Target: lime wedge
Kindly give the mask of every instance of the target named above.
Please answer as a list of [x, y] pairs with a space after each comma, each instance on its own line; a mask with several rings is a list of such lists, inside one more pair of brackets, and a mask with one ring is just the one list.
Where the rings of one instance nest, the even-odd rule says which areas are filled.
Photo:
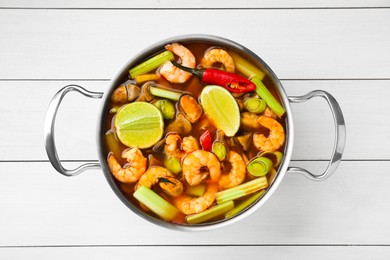
[[116, 133], [120, 141], [125, 145], [129, 147], [148, 148], [154, 145], [162, 138], [164, 129], [164, 123], [162, 114], [155, 106], [146, 102], [135, 102], [122, 106], [118, 111], [114, 120], [114, 125]]
[[202, 91], [200, 97], [201, 104], [209, 120], [213, 122], [216, 127], [224, 132], [226, 136], [230, 137], [235, 135], [239, 128], [240, 124], [240, 114], [238, 105], [236, 101], [229, 91], [220, 86], [212, 85], [207, 85]]

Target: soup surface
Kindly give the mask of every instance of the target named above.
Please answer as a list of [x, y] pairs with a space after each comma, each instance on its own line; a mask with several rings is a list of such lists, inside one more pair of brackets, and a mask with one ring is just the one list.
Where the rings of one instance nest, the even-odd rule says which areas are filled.
[[244, 54], [236, 52], [223, 46], [217, 46], [204, 42], [174, 42], [129, 69], [129, 73], [112, 93], [109, 107], [105, 135], [108, 166], [119, 187], [129, 200], [141, 210], [153, 216], [173, 223], [194, 225], [229, 219], [239, 214], [258, 201], [270, 186], [275, 178], [283, 155], [285, 139], [285, 113], [272, 81], [263, 68], [257, 67], [255, 62]]

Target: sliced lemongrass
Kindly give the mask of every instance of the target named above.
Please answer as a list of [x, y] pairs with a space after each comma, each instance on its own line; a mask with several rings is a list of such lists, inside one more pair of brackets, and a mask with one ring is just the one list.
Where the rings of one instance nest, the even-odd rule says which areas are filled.
[[202, 184], [198, 184], [200, 185], [190, 186], [188, 185], [185, 192], [186, 194], [191, 196], [198, 197], [203, 196], [206, 190], [206, 185]]
[[200, 213], [199, 213], [192, 215], [186, 217], [186, 222], [190, 224], [197, 224], [205, 222], [218, 216], [222, 215], [231, 210], [234, 206], [234, 202], [232, 201], [228, 201], [224, 203], [219, 205], [216, 205]]
[[134, 193], [133, 195], [137, 200], [156, 214], [160, 217], [164, 219], [170, 220], [174, 219], [179, 212], [179, 210], [152, 190], [144, 186], [140, 186]]
[[265, 190], [262, 190], [254, 194], [247, 198], [225, 214], [225, 218], [230, 218], [236, 215], [241, 212], [249, 206], [254, 202], [260, 197], [264, 194]]
[[221, 204], [227, 201], [234, 200], [243, 197], [252, 193], [268, 187], [268, 183], [267, 178], [263, 176], [239, 185], [235, 187], [221, 191], [216, 193], [216, 199], [218, 204]]
[[229, 52], [233, 59], [234, 60], [236, 69], [249, 78], [255, 76], [253, 75], [257, 75], [261, 78], [259, 79], [263, 79], [265, 75], [265, 73], [249, 62], [241, 56], [234, 52]]
[[260, 154], [261, 157], [269, 157], [269, 155], [270, 155], [274, 156], [276, 161], [275, 162], [273, 166], [274, 168], [275, 166], [275, 168], [279, 166], [283, 157], [283, 154], [279, 151], [269, 152], [271, 151], [267, 151]]
[[137, 76], [140, 75], [147, 73], [159, 67], [164, 63], [167, 61], [175, 59], [174, 58], [174, 56], [172, 52], [168, 51], [165, 51], [149, 59], [130, 69], [129, 72], [130, 78], [133, 79]]
[[272, 168], [273, 164], [272, 160], [266, 157], [257, 157], [250, 161], [248, 165], [247, 166], [247, 170], [249, 174], [253, 177], [258, 177], [266, 175]]
[[169, 100], [163, 99], [161, 100], [159, 100], [153, 103], [162, 113], [163, 117], [168, 120], [170, 120], [174, 118], [176, 113], [175, 107]]
[[176, 174], [180, 173], [182, 169], [181, 166], [179, 159], [178, 159], [175, 157], [167, 157], [164, 161], [164, 166], [173, 173]]
[[244, 104], [244, 108], [250, 112], [258, 114], [262, 113], [266, 108], [267, 105], [265, 101], [259, 98], [253, 97], [245, 100]]
[[122, 157], [121, 158], [122, 151], [120, 147], [119, 143], [116, 137], [114, 130], [109, 130], [105, 135], [105, 139], [108, 150], [108, 151], [112, 152], [114, 157], [119, 161]]
[[212, 144], [212, 152], [217, 156], [220, 161], [223, 161], [225, 159], [227, 154], [227, 150], [225, 146], [222, 142], [216, 141]]
[[156, 74], [144, 74], [142, 75], [138, 75], [134, 77], [134, 78], [138, 85], [139, 84], [149, 81], [155, 81], [160, 79], [161, 77], [160, 75]]
[[257, 75], [256, 75], [251, 78], [251, 80], [256, 86], [256, 93], [266, 102], [268, 106], [279, 118], [282, 117], [285, 112], [285, 110], [272, 94], [269, 91], [266, 86], [262, 83], [261, 78]]
[[164, 89], [151, 86], [149, 88], [150, 93], [154, 96], [156, 96], [169, 99], [172, 100], [177, 101], [179, 100], [182, 93], [172, 91]]

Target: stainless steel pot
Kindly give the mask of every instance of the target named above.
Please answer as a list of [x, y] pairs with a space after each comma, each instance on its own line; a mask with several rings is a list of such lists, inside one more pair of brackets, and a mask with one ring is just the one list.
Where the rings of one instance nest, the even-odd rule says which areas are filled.
[[[324, 180], [332, 174], [340, 163], [345, 144], [346, 134], [345, 124], [342, 112], [337, 102], [331, 94], [321, 90], [315, 90], [303, 96], [287, 96], [283, 87], [280, 81], [267, 64], [254, 53], [243, 46], [230, 40], [210, 35], [185, 35], [168, 39], [153, 45], [131, 59], [111, 82], [110, 86], [105, 93], [91, 92], [77, 85], [69, 85], [60, 90], [53, 98], [48, 108], [44, 124], [44, 137], [46, 150], [51, 163], [58, 172], [66, 176], [74, 176], [85, 170], [95, 168], [101, 168], [108, 182], [113, 190], [126, 206], [140, 216], [158, 225], [179, 230], [206, 230], [218, 227], [222, 227], [235, 222], [246, 217], [251, 214], [263, 205], [278, 187], [283, 178], [286, 173], [301, 174], [312, 180]], [[208, 42], [218, 46], [223, 46], [241, 53], [243, 52], [256, 62], [259, 67], [263, 68], [272, 80], [277, 90], [283, 104], [286, 110], [286, 142], [283, 161], [282, 161], [276, 178], [263, 196], [253, 205], [240, 214], [230, 219], [212, 223], [199, 225], [185, 225], [173, 224], [153, 217], [140, 210], [129, 201], [117, 186], [115, 181], [107, 166], [104, 139], [107, 110], [112, 92], [121, 83], [120, 80], [128, 73], [128, 69], [160, 50], [162, 50], [167, 43], [176, 42], [191, 42], [197, 41]], [[99, 163], [89, 163], [83, 164], [75, 169], [67, 169], [63, 167], [57, 153], [54, 138], [54, 127], [57, 111], [64, 96], [71, 91], [75, 91], [91, 98], [103, 98], [97, 129], [97, 148], [99, 155]], [[292, 114], [290, 103], [298, 103], [306, 101], [314, 97], [321, 97], [325, 99], [329, 105], [334, 119], [335, 127], [335, 136], [334, 145], [331, 157], [327, 166], [323, 173], [317, 174], [312, 173], [305, 169], [297, 167], [289, 167], [294, 141], [294, 130]]]

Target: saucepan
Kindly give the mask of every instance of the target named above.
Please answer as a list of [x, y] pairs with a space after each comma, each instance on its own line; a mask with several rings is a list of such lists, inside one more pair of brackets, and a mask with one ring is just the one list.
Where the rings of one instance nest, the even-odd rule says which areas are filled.
[[[231, 40], [211, 35], [185, 35], [167, 39], [150, 46], [131, 59], [112, 80], [104, 93], [89, 91], [77, 85], [68, 85], [61, 89], [53, 98], [48, 108], [44, 124], [44, 138], [47, 154], [52, 165], [58, 172], [66, 176], [74, 176], [88, 169], [100, 168], [112, 189], [120, 200], [133, 212], [143, 218], [155, 224], [172, 229], [189, 231], [200, 230], [207, 230], [232, 224], [248, 216], [257, 210], [270, 198], [281, 182], [286, 174], [300, 174], [314, 181], [324, 180], [333, 174], [341, 161], [346, 139], [346, 129], [342, 112], [338, 103], [332, 95], [322, 90], [315, 90], [301, 96], [287, 96], [285, 90], [277, 76], [263, 60], [247, 48]], [[104, 138], [107, 124], [110, 98], [115, 89], [123, 82], [123, 78], [128, 75], [129, 69], [156, 53], [164, 49], [165, 44], [175, 42], [204, 42], [232, 50], [238, 53], [243, 53], [264, 70], [273, 83], [282, 104], [285, 109], [285, 136], [284, 155], [273, 181], [262, 196], [254, 203], [239, 214], [231, 218], [198, 225], [177, 224], [154, 217], [133, 204], [124, 193], [111, 173], [107, 161], [106, 143]], [[98, 117], [96, 136], [97, 140], [96, 148], [99, 155], [99, 162], [85, 163], [74, 169], [68, 169], [63, 166], [58, 156], [54, 139], [54, 128], [57, 111], [64, 96], [71, 91], [78, 92], [89, 98], [101, 99], [101, 106]], [[320, 97], [326, 100], [329, 105], [334, 121], [335, 140], [332, 152], [326, 169], [321, 173], [313, 173], [303, 168], [290, 166], [290, 160], [292, 155], [294, 143], [294, 133], [293, 114], [291, 110], [291, 104], [305, 102], [315, 97]]]

